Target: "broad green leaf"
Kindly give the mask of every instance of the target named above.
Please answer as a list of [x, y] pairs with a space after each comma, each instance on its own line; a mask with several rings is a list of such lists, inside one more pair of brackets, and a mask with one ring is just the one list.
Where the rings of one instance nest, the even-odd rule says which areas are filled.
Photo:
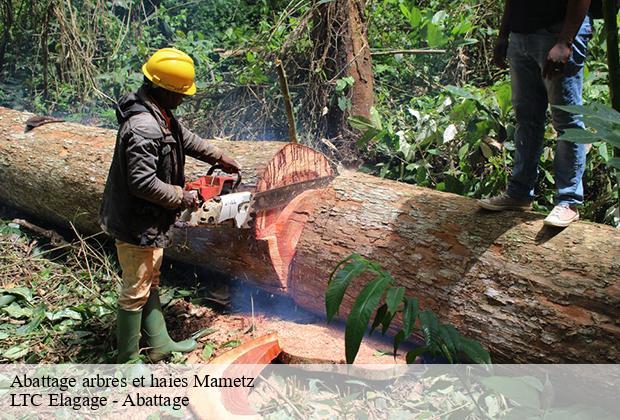
[[354, 85], [355, 83], [355, 79], [350, 76], [346, 76], [348, 77], [344, 77], [341, 79], [336, 80], [336, 90], [337, 92], [341, 92], [347, 88]]
[[441, 339], [446, 346], [448, 351], [453, 355], [457, 353], [460, 346], [460, 336], [456, 330], [453, 326], [444, 324], [439, 324], [439, 335]]
[[206, 361], [208, 361], [212, 355], [214, 351], [214, 348], [212, 344], [208, 343], [206, 343], [201, 354], [202, 358]]
[[28, 302], [32, 301], [33, 297], [32, 292], [31, 290], [25, 287], [17, 287], [13, 288], [0, 288], [0, 294], [8, 294], [18, 296], [23, 298]]
[[454, 363], [454, 354], [450, 351], [445, 343], [441, 343], [440, 346], [441, 352], [446, 359], [447, 359], [450, 364]]
[[512, 102], [511, 98], [512, 94], [511, 83], [502, 83], [494, 88], [495, 94], [495, 99], [499, 108], [501, 111], [503, 116], [505, 116], [509, 113], [512, 108]]
[[337, 92], [341, 92], [345, 90], [343, 89], [346, 89], [348, 85], [345, 80], [341, 79], [338, 79], [336, 82], [336, 90]]
[[[329, 323], [338, 312], [341, 303], [346, 290], [352, 280], [357, 277], [366, 270], [367, 265], [364, 259], [358, 254], [353, 254], [341, 262], [336, 268], [337, 272], [333, 273], [330, 277], [325, 295], [327, 322]], [[340, 268], [343, 263], [344, 267]]]
[[447, 85], [449, 86], [445, 86], [445, 90], [449, 92], [452, 96], [459, 97], [477, 102], [479, 101], [478, 97], [466, 90], [452, 85]]
[[166, 289], [161, 293], [160, 294], [160, 302], [162, 307], [166, 306], [171, 302], [173, 298], [175, 293], [174, 289]]
[[389, 277], [381, 277], [370, 282], [361, 292], [357, 298], [346, 321], [345, 332], [345, 350], [347, 363], [353, 363], [358, 351], [373, 310], [377, 307], [390, 281]]
[[405, 301], [405, 305], [403, 311], [403, 330], [407, 339], [412, 333], [415, 327], [416, 320], [418, 316], [419, 308], [419, 301], [415, 298], [411, 298], [407, 297]]
[[410, 16], [411, 16], [411, 12], [406, 3], [402, 2], [401, 2], [399, 6], [400, 9], [402, 14], [409, 20]]
[[72, 309], [67, 308], [54, 312], [46, 312], [46, 316], [51, 322], [57, 321], [63, 319], [71, 319], [79, 321], [82, 320], [80, 313]]
[[468, 357], [472, 362], [480, 364], [490, 364], [491, 360], [490, 356], [487, 350], [483, 348], [481, 344], [477, 341], [469, 338], [462, 337], [460, 341], [461, 345], [461, 349]]
[[447, 16], [447, 14], [445, 10], [440, 10], [434, 14], [431, 21], [435, 24], [439, 24], [443, 22], [443, 21]]
[[35, 309], [29, 323], [18, 328], [17, 327], [16, 334], [28, 334], [34, 332], [45, 318], [45, 307], [42, 305], [38, 305]]
[[242, 344], [240, 340], [232, 340], [223, 344], [220, 348], [235, 348]]
[[28, 342], [25, 342], [12, 347], [11, 347], [2, 353], [2, 357], [12, 360], [18, 359], [26, 355], [29, 351]]
[[493, 156], [493, 152], [491, 148], [485, 143], [484, 142], [480, 142], [480, 147], [483, 154], [486, 159], [491, 159]]
[[445, 45], [447, 39], [444, 35], [442, 29], [436, 24], [432, 23], [428, 23], [427, 28], [427, 41], [429, 46], [434, 48], [435, 47], [439, 47]]
[[357, 115], [358, 116], [352, 116], [348, 118], [348, 121], [350, 125], [354, 128], [361, 130], [373, 129], [376, 128], [372, 121], [365, 117]]
[[389, 354], [389, 352], [388, 350], [384, 350], [378, 349], [373, 353], [373, 357], [382, 357]]
[[481, 378], [480, 380], [483, 385], [492, 390], [508, 398], [522, 406], [534, 408], [540, 408], [540, 391], [522, 378], [514, 377], [510, 377], [490, 376], [492, 377]]
[[209, 335], [217, 331], [216, 329], [210, 328], [204, 328], [200, 330], [199, 330], [193, 334], [192, 333], [192, 338], [194, 338], [196, 340], [207, 335]]
[[611, 156], [610, 157], [609, 149], [606, 143], [603, 142], [597, 145], [597, 150], [602, 159], [606, 162], [608, 162], [609, 161]]
[[570, 129], [566, 129], [563, 134], [559, 137], [559, 141], [560, 140], [568, 141], [581, 144], [587, 144], [596, 142], [604, 140], [599, 135], [586, 130], [580, 129], [572, 128]]
[[407, 17], [407, 18], [410, 24], [413, 29], [417, 29], [420, 25], [422, 22], [422, 18], [423, 18], [421, 10], [415, 7], [414, 7], [409, 10], [410, 13]]
[[12, 223], [4, 224], [0, 224], [0, 233], [6, 235], [12, 235], [21, 236], [22, 234], [21, 230], [20, 229], [20, 225]]
[[469, 143], [466, 143], [462, 145], [458, 152], [459, 158], [460, 161], [464, 161], [469, 151]]
[[339, 98], [338, 96], [338, 106], [340, 110], [344, 112], [350, 108], [352, 104], [350, 99], [344, 96], [340, 96]]
[[16, 301], [7, 306], [1, 309], [12, 318], [16, 319], [23, 318], [29, 318], [32, 314], [32, 308], [22, 308]]
[[16, 296], [6, 294], [8, 295], [0, 295], [0, 308], [2, 308], [9, 305], [14, 302], [17, 298]]
[[421, 327], [425, 337], [425, 343], [430, 351], [435, 351], [435, 346], [437, 342], [439, 331], [439, 323], [436, 315], [431, 311], [427, 310], [423, 311], [419, 314], [419, 318], [421, 323]]
[[371, 107], [370, 112], [370, 121], [375, 128], [379, 130], [382, 130], [382, 122], [381, 117], [379, 113], [375, 107]]
[[398, 332], [394, 338], [393, 347], [393, 351], [394, 359], [396, 359], [398, 349], [400, 346], [405, 340], [404, 332], [402, 330]]
[[610, 122], [606, 121], [600, 119], [595, 117], [586, 116], [582, 118], [585, 125], [588, 129], [593, 129], [596, 134], [601, 138], [606, 139], [614, 136], [614, 124]]
[[369, 336], [370, 336], [379, 325], [381, 325], [387, 313], [387, 304], [382, 304], [377, 310], [374, 321], [373, 322], [370, 329]]
[[577, 105], [573, 106], [562, 106], [556, 105], [554, 107], [570, 113], [586, 116], [595, 117], [608, 122], [616, 124], [620, 124], [620, 112], [619, 112], [608, 106], [594, 103], [589, 105], [581, 106]]
[[443, 326], [444, 332], [448, 334], [450, 337], [454, 346], [454, 351], [458, 352], [462, 351], [462, 337], [453, 325], [448, 324], [444, 324]]
[[420, 346], [408, 352], [406, 356], [406, 360], [407, 364], [414, 364], [418, 356], [420, 356], [428, 350], [426, 346]]
[[371, 128], [366, 131], [355, 144], [359, 147], [362, 147], [366, 145], [369, 141], [373, 140], [375, 137], [381, 133], [381, 131]]
[[387, 332], [392, 321], [396, 315], [396, 313], [390, 313], [388, 312], [385, 316], [382, 322], [382, 335], [385, 336], [386, 332]]
[[395, 288], [391, 288], [387, 290], [386, 297], [386, 302], [388, 310], [391, 314], [394, 314], [398, 308], [399, 304], [402, 302], [405, 292], [405, 287], [397, 287]]
[[606, 163], [610, 166], [613, 167], [618, 170], [620, 170], [620, 158], [612, 158]]

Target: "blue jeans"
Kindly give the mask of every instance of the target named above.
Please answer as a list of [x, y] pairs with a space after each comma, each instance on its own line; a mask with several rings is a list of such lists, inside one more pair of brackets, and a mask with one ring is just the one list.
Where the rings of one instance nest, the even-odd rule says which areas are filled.
[[[519, 199], [532, 199], [539, 171], [538, 165], [543, 150], [547, 105], [582, 105], [583, 69], [587, 51], [587, 45], [592, 33], [591, 19], [587, 16], [574, 42], [572, 55], [564, 70], [564, 75], [551, 80], [542, 78], [542, 71], [549, 50], [555, 45], [561, 28], [561, 24], [528, 34], [511, 33], [507, 55], [510, 66], [512, 85], [512, 101], [516, 116], [515, 144], [516, 148], [513, 172], [510, 178], [507, 192], [509, 196]], [[583, 187], [582, 178], [585, 167], [587, 150], [585, 145], [558, 140], [556, 146], [554, 165], [555, 180], [557, 191], [554, 204], [564, 204], [575, 205], [583, 203]], [[551, 108], [554, 129], [560, 134], [567, 128], [585, 128], [580, 116]]]

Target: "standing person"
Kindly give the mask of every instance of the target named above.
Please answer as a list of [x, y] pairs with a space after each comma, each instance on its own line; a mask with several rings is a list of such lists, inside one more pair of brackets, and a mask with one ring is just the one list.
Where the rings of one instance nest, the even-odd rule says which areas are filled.
[[144, 83], [136, 93], [127, 94], [119, 101], [116, 112], [119, 126], [114, 155], [109, 172], [100, 213], [100, 220], [103, 230], [114, 238], [121, 267], [123, 284], [120, 292], [117, 325], [118, 355], [117, 362], [122, 363], [137, 359], [139, 354], [139, 341], [142, 330], [147, 341], [149, 358], [154, 361], [161, 360], [172, 352], [189, 352], [197, 346], [193, 338], [175, 343], [168, 335], [160, 303], [158, 289], [163, 250], [169, 243], [169, 232], [180, 210], [198, 206], [195, 196], [184, 190], [184, 166], [186, 154], [211, 164], [219, 163], [227, 173], [239, 172], [239, 166], [234, 160], [187, 129], [171, 113], [186, 97], [196, 92], [194, 62], [187, 54], [172, 48], [165, 48], [158, 51], [143, 65]]
[[[538, 174], [538, 163], [543, 150], [547, 105], [582, 105], [583, 72], [588, 43], [592, 34], [592, 22], [588, 12], [591, 0], [505, 0], [505, 7], [500, 32], [494, 52], [494, 62], [504, 69], [508, 58], [512, 85], [512, 99], [517, 125], [515, 135], [516, 150], [513, 169], [506, 192], [498, 196], [478, 201], [481, 207], [493, 211], [530, 209]], [[555, 181], [557, 190], [554, 208], [544, 221], [545, 225], [564, 227], [579, 219], [577, 206], [583, 203], [584, 194], [582, 179], [585, 167], [587, 150], [585, 145], [557, 140], [554, 162]], [[580, 116], [551, 107], [553, 127], [560, 134], [568, 128], [585, 129]]]

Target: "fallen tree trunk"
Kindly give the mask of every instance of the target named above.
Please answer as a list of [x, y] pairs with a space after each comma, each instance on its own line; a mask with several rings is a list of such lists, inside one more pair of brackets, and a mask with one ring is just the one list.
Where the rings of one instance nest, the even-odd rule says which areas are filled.
[[[330, 188], [308, 191], [295, 198], [287, 207], [263, 219], [255, 231], [241, 231], [230, 228], [176, 230], [176, 247], [166, 252], [175, 258], [205, 265], [231, 275], [244, 276], [268, 288], [290, 294], [300, 306], [324, 312], [323, 296], [328, 275], [335, 265], [353, 251], [380, 262], [408, 292], [420, 298], [424, 307], [433, 308], [444, 322], [451, 322], [463, 333], [479, 340], [490, 349], [495, 361], [540, 362], [620, 362], [620, 352], [617, 343], [620, 338], [620, 232], [607, 226], [580, 222], [560, 231], [543, 228], [541, 215], [530, 213], [489, 214], [480, 211], [471, 199], [346, 171], [335, 178]], [[114, 144], [114, 132], [71, 124], [49, 124], [24, 135], [23, 124], [30, 115], [0, 108], [0, 198], [56, 223], [72, 221], [85, 232], [97, 231], [96, 216]], [[250, 179], [257, 180], [259, 187], [278, 167], [282, 172], [300, 173], [288, 147], [276, 154], [283, 144], [273, 143], [215, 142], [240, 161]], [[329, 171], [312, 152], [304, 152], [304, 159], [316, 165], [315, 172]], [[206, 167], [188, 162], [189, 176], [201, 175]], [[346, 294], [342, 313], [346, 313], [355, 296]], [[280, 162], [270, 169], [267, 162]]]

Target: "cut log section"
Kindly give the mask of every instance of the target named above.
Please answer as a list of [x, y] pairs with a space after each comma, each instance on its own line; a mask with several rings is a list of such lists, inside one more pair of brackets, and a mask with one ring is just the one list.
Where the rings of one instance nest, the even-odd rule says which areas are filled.
[[[259, 234], [227, 228], [175, 231], [176, 247], [167, 251], [168, 255], [234, 276], [245, 277], [267, 288], [290, 294], [300, 306], [323, 312], [326, 281], [334, 265], [354, 251], [381, 263], [408, 292], [420, 298], [423, 307], [435, 310], [443, 322], [453, 323], [462, 334], [478, 339], [491, 350], [494, 361], [533, 362], [620, 362], [620, 351], [620, 232], [612, 227], [579, 222], [563, 230], [544, 228], [540, 214], [507, 212], [499, 214], [480, 211], [474, 200], [345, 170], [335, 178], [330, 188], [307, 192], [297, 197], [274, 218], [265, 217]], [[51, 124], [23, 134], [28, 114], [0, 108], [0, 198], [5, 202], [35, 213], [39, 218], [65, 224], [71, 221], [84, 232], [97, 232], [97, 212], [114, 144], [115, 132], [65, 123]], [[216, 142], [257, 177], [282, 147], [280, 143]], [[358, 284], [345, 297], [340, 314], [346, 314], [362, 284]], [[204, 174], [204, 168], [188, 162], [189, 178]], [[280, 251], [282, 239], [268, 240], [273, 231], [284, 233], [287, 252]], [[299, 173], [297, 168], [279, 168], [279, 172]]]
[[[278, 342], [276, 334], [270, 334], [259, 338], [251, 340], [227, 352], [211, 361], [207, 368], [201, 370], [197, 375], [201, 378], [207, 377], [232, 381], [242, 378], [256, 378], [264, 368], [276, 358], [281, 351]], [[187, 395], [189, 399], [190, 408], [198, 419], [249, 419], [258, 418], [257, 414], [250, 406], [248, 399], [249, 391], [253, 388], [234, 386], [236, 387], [193, 387], [189, 388]]]
[[[281, 287], [286, 290], [289, 266], [295, 254], [296, 247], [308, 217], [312, 214], [316, 204], [316, 190], [309, 190], [296, 197], [284, 207], [260, 212], [256, 216], [256, 239], [267, 242], [270, 260], [281, 283]], [[333, 171], [327, 159], [321, 154], [308, 147], [297, 144], [289, 144], [281, 149], [270, 161], [261, 174], [257, 183], [256, 192], [262, 192], [292, 184], [333, 175]]]

